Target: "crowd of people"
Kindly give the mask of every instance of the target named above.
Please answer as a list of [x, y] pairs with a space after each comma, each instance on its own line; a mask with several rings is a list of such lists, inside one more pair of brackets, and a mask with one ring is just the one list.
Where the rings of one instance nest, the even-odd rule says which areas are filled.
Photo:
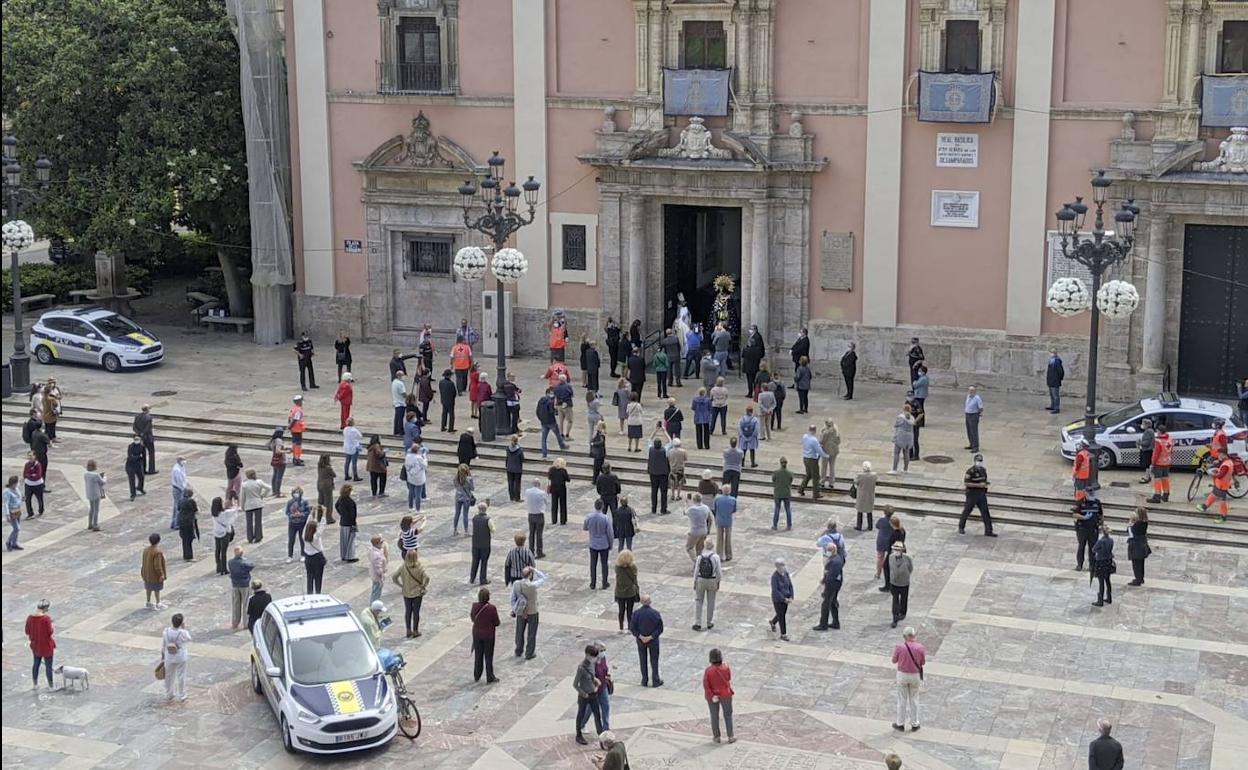
[[[407, 493], [395, 535], [371, 533], [365, 547], [370, 593], [361, 621], [375, 645], [381, 647], [387, 582], [403, 599], [405, 639], [419, 639], [422, 601], [439, 577], [421, 557], [431, 479], [430, 450], [424, 439], [437, 397], [440, 431], [458, 435], [452, 479], [453, 535], [464, 534], [471, 555], [468, 582], [477, 589], [467, 613], [472, 624], [473, 680], [497, 683], [493, 651], [503, 612], [491, 601], [491, 556], [498, 529], [492, 510], [503, 503], [479, 497], [473, 466], [479, 454], [474, 427], [455, 430], [456, 400], [466, 393], [474, 418], [494, 393], [473, 352], [480, 336], [464, 321], [450, 351], [451, 363], [434, 386], [434, 334], [426, 327], [413, 354], [395, 350], [389, 363], [394, 435], [402, 438], [403, 455], [394, 459], [377, 432], [367, 439], [358, 426], [350, 338], [343, 332], [335, 342], [342, 458], [321, 452], [316, 463], [316, 498], [307, 498], [300, 484], [283, 493], [285, 469], [304, 465], [304, 438], [309, 421], [302, 391], [293, 397], [284, 424], [268, 441], [269, 481], [244, 462], [235, 444], [224, 449], [222, 490], [208, 504], [217, 575], [228, 578], [231, 629], [251, 628], [271, 599], [238, 537], [253, 545], [264, 541], [265, 504], [278, 499], [286, 528], [286, 562], [303, 564], [306, 593], [321, 593], [328, 564], [327, 535], [337, 525], [338, 570], [354, 565], [361, 521], [356, 499], [360, 455], [364, 455], [371, 499], [385, 498], [394, 466]], [[695, 600], [692, 631], [715, 628], [717, 595], [733, 556], [733, 537], [744, 468], [758, 468], [760, 442], [783, 442], [786, 391], [797, 390], [799, 415], [810, 414], [810, 341], [804, 328], [791, 350], [793, 377], [782, 377], [770, 367], [757, 328], [748, 329], [739, 362], [748, 401], [735, 421], [729, 420], [729, 336], [721, 324], [703, 339], [699, 328], [667, 329], [647, 359], [637, 322], [626, 333], [612, 320], [605, 330], [618, 431], [630, 452], [645, 452], [651, 517], [668, 516], [675, 508], [689, 522], [684, 546]], [[644, 525], [608, 458], [609, 416], [599, 387], [601, 363], [594, 339], [582, 338], [579, 363], [586, 415], [584, 441], [575, 441], [576, 380], [566, 364], [567, 322], [558, 317], [551, 323], [550, 360], [534, 410], [541, 455], [585, 451], [592, 462], [592, 503], [583, 520], [591, 590], [613, 590], [619, 631], [633, 636], [643, 687], [659, 687], [663, 618], [647, 590], [634, 545]], [[818, 632], [841, 629], [840, 594], [850, 567], [872, 575], [890, 597], [890, 627], [905, 622], [916, 568], [900, 513], [875, 501], [878, 475], [869, 460], [840, 486], [835, 474], [842, 433], [832, 417], [811, 421], [792, 448], [802, 459], [798, 497], [843, 494], [853, 499], [856, 532], [868, 542], [874, 532], [875, 559], [854, 560], [837, 516], [827, 520], [814, 543], [822, 561], [818, 608], [807, 608]], [[557, 456], [523, 486], [534, 465], [520, 439], [531, 424], [521, 416], [522, 389], [510, 375], [501, 385], [508, 438], [504, 458], [509, 502], [523, 505], [527, 529], [508, 534], [511, 545], [501, 562], [508, 614], [514, 621], [514, 656], [529, 661], [536, 656], [542, 596], [550, 588], [538, 561], [551, 558], [545, 527], [568, 526], [571, 478], [564, 456]], [[31, 418], [22, 434], [30, 448], [21, 494], [14, 476], [4, 492], [12, 527], [8, 547], [20, 550], [18, 519], [43, 515], [48, 456], [63, 395], [51, 379], [32, 395]], [[592, 716], [603, 747], [620, 746], [609, 731], [613, 681], [605, 643], [594, 642], [573, 674], [577, 694], [576, 741]], [[892, 474], [904, 473], [917, 458], [931, 384], [924, 356], [916, 338], [909, 352], [909, 385], [893, 426]], [[1086, 551], [1098, 586], [1097, 606], [1112, 603], [1113, 541], [1094, 495], [1077, 485], [1076, 529], [1081, 569]], [[996, 537], [988, 503], [989, 481], [978, 439], [984, 400], [971, 386], [964, 404], [967, 447], [975, 456], [964, 477], [965, 505], [957, 530], [963, 534], [969, 515], [978, 509], [986, 537]], [[897, 672], [897, 730], [920, 729], [918, 696], [927, 654], [909, 625], [891, 656]], [[171, 501], [170, 528], [178, 533], [183, 561], [194, 561], [202, 514], [185, 456], [177, 455], [169, 470]], [[732, 673], [719, 649], [711, 649], [703, 681], [714, 741], [734, 742]], [[145, 478], [157, 472], [154, 416], [146, 404], [135, 417], [124, 461], [130, 501], [145, 493]], [[163, 636], [166, 694], [185, 701], [190, 627], [179, 613]], [[776, 558], [770, 580], [770, 632], [787, 643], [790, 611], [801, 601], [784, 559]], [[140, 558], [147, 608], [160, 611], [168, 572], [160, 533], [153, 532]], [[794, 528], [793, 493], [797, 478], [783, 455], [771, 471], [772, 530]], [[722, 467], [687, 479], [690, 455], [682, 439], [686, 412], [672, 391], [689, 383], [694, 392], [686, 408], [696, 431], [695, 452], [713, 452], [717, 426]], [[89, 529], [99, 531], [100, 500], [106, 496], [107, 478], [92, 459], [83, 470]], [[1128, 529], [1128, 551], [1140, 586], [1147, 556], [1147, 510], [1140, 508]], [[312, 341], [305, 333], [295, 347], [302, 388], [315, 388]], [[36, 667], [51, 659], [50, 630], [31, 635]], [[852, 398], [856, 356], [852, 343], [841, 361], [847, 398]], [[647, 415], [642, 393], [651, 374], [656, 382], [657, 414]], [[409, 387], [407, 362], [416, 361]]]

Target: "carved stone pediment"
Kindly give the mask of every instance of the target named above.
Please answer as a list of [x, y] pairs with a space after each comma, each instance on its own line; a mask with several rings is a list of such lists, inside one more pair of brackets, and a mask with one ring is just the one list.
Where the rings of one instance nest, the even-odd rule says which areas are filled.
[[673, 147], [660, 149], [658, 153], [659, 157], [676, 158], [694, 160], [717, 159], [732, 159], [732, 151], [714, 146], [710, 130], [705, 127], [703, 118], [695, 116], [690, 118], [687, 126], [681, 130], [679, 142]]
[[1232, 127], [1230, 136], [1220, 143], [1218, 156], [1213, 160], [1206, 162], [1198, 162], [1193, 165], [1193, 171], [1244, 174], [1248, 174], [1248, 127]]
[[415, 171], [476, 174], [482, 166], [466, 150], [445, 136], [434, 136], [430, 121], [421, 111], [413, 120], [408, 134], [393, 137], [378, 147], [362, 161], [356, 163], [357, 167], [367, 171]]

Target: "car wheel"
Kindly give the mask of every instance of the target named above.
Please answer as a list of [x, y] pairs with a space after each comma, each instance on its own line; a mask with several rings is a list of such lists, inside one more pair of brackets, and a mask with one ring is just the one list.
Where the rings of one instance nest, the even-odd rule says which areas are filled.
[[55, 363], [55, 357], [50, 349], [45, 345], [41, 345], [36, 348], [36, 357], [39, 362], [44, 365], [50, 365]]
[[253, 689], [256, 694], [263, 694], [262, 684], [254, 658], [251, 663], [251, 681]]
[[1112, 451], [1102, 447], [1097, 454], [1097, 459], [1098, 469], [1102, 471], [1113, 469], [1116, 464], [1116, 458]]
[[282, 735], [282, 739], [283, 747], [287, 753], [296, 754], [296, 749], [293, 743], [293, 738], [286, 718], [283, 714], [280, 718], [280, 724]]
[[110, 353], [104, 355], [102, 362], [105, 369], [111, 373], [116, 373], [120, 372], [122, 368], [120, 360], [116, 355]]

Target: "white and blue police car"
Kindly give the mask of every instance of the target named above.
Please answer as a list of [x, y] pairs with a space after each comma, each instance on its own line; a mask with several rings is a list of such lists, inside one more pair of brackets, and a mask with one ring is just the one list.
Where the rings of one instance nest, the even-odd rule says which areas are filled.
[[250, 665], [253, 690], [266, 698], [278, 719], [284, 748], [289, 752], [336, 754], [382, 746], [394, 737], [397, 727], [396, 699], [369, 638], [348, 605], [326, 594], [293, 596], [272, 601], [254, 626]]
[[42, 315], [31, 330], [30, 348], [41, 364], [47, 365], [58, 362], [84, 363], [103, 367], [110, 372], [119, 372], [125, 369], [150, 366], [162, 362], [164, 354], [163, 346], [159, 339], [127, 317], [101, 307], [80, 308], [48, 311]]
[[[1221, 419], [1230, 442], [1229, 451], [1243, 455], [1248, 432], [1227, 404], [1201, 399], [1181, 398], [1171, 393], [1163, 393], [1154, 398], [1147, 398], [1100, 415], [1095, 422], [1096, 440], [1101, 450], [1097, 454], [1101, 470], [1118, 466], [1141, 467], [1149, 464], [1152, 456], [1143, 456], [1139, 444], [1145, 418], [1151, 421], [1154, 428], [1164, 424], [1174, 443], [1172, 467], [1196, 467], [1203, 448], [1210, 444], [1214, 431], [1214, 420]], [[1077, 441], [1084, 437], [1084, 420], [1066, 424], [1061, 431], [1061, 453], [1064, 458], [1072, 461], [1078, 450]]]

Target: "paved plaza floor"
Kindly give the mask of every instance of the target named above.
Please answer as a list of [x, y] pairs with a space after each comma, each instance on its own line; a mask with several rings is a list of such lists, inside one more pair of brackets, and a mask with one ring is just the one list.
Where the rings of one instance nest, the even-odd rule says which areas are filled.
[[[772, 531], [769, 503], [743, 497], [712, 631], [693, 631], [693, 569], [684, 553], [684, 517], [651, 515], [642, 503], [636, 549], [641, 584], [665, 619], [661, 688], [642, 688], [632, 638], [618, 631], [611, 591], [589, 591], [586, 540], [579, 523], [593, 499], [585, 484], [573, 484], [569, 526], [548, 528], [537, 658], [528, 662], [510, 656], [511, 620], [499, 629], [496, 685], [472, 683], [468, 610], [477, 590], [468, 584], [469, 544], [450, 532], [452, 485], [446, 470], [433, 470], [422, 557], [432, 578], [417, 641], [386, 631], [386, 642], [408, 658], [407, 680], [425, 717], [422, 737], [348, 759], [285, 755], [270, 708], [251, 692], [247, 673], [248, 637], [229, 629], [228, 580], [213, 575], [210, 538], [197, 545], [197, 561], [184, 564], [168, 526], [168, 458], [185, 453], [193, 486], [209, 498], [225, 483], [219, 447], [158, 446], [162, 474], [149, 478], [149, 494], [131, 503], [123, 493], [123, 440], [66, 435], [52, 453], [47, 515], [23, 524], [24, 551], [3, 554], [3, 754], [5, 767], [112, 768], [293, 767], [588, 768], [595, 749], [574, 744], [572, 675], [587, 641], [605, 642], [616, 683], [610, 726], [627, 744], [633, 768], [832, 769], [879, 768], [886, 752], [898, 752], [909, 770], [1052, 770], [1083, 767], [1100, 716], [1113, 720], [1130, 768], [1235, 768], [1248, 756], [1248, 551], [1220, 546], [1155, 545], [1145, 588], [1129, 588], [1122, 540], [1114, 604], [1095, 609], [1087, 574], [1073, 571], [1073, 533], [1010, 526], [996, 539], [957, 534], [952, 522], [914, 517], [907, 542], [916, 565], [908, 619], [929, 651], [919, 733], [896, 733], [891, 650], [899, 638], [874, 577], [873, 536], [846, 525], [849, 547], [840, 632], [816, 633], [820, 558], [812, 546], [827, 514], [797, 502], [793, 531]], [[231, 337], [157, 328], [169, 347], [169, 362], [148, 372], [115, 376], [91, 369], [35, 367], [35, 378], [57, 375], [68, 404], [131, 410], [146, 401], [158, 412], [279, 421], [297, 386], [290, 348], [261, 349]], [[1069, 467], [1055, 453], [1054, 429], [1063, 417], [1050, 418], [1038, 397], [988, 392], [983, 446], [997, 484], [1036, 492], [1068, 495]], [[843, 431], [842, 472], [865, 459], [884, 465], [899, 386], [862, 383], [852, 405], [817, 389], [811, 417], [835, 416]], [[30, 660], [21, 624], [41, 597], [51, 600], [58, 641], [57, 662], [90, 669], [90, 691], [30, 691]], [[918, 464], [911, 475], [948, 484], [960, 479], [966, 460], [960, 417], [961, 396], [936, 385], [923, 454], [952, 456], [954, 464]], [[152, 674], [161, 633], [173, 611], [184, 613], [193, 632], [187, 703], [169, 706]], [[700, 682], [708, 651], [719, 646], [734, 673], [737, 744], [712, 744]], [[279, 500], [265, 507], [267, 538], [247, 552], [275, 597], [303, 591], [302, 565], [286, 563]], [[387, 431], [386, 348], [356, 345], [357, 415], [366, 433]], [[507, 503], [502, 474], [477, 472], [478, 496], [493, 498], [497, 526], [491, 570], [496, 603], [505, 606], [501, 571], [511, 532], [525, 523], [521, 506]], [[164, 532], [170, 571], [163, 613], [144, 609], [139, 556], [151, 531]], [[361, 608], [368, 594], [367, 565], [336, 562], [338, 532], [328, 528], [326, 591]], [[787, 644], [769, 630], [768, 575], [780, 555], [789, 563], [797, 590]], [[100, 533], [87, 532], [81, 466], [96, 458], [111, 480]], [[361, 499], [361, 542], [375, 531], [394, 541], [403, 498]], [[310, 419], [323, 426], [333, 421], [331, 354], [318, 361], [322, 387], [308, 396]], [[787, 430], [761, 452], [760, 465], [783, 453], [794, 460], [803, 417], [788, 416]], [[7, 426], [3, 434], [4, 476], [19, 471], [24, 446]], [[517, 367], [531, 397], [543, 364], [528, 360]], [[315, 487], [315, 470], [290, 468], [285, 486]], [[397, 621], [403, 602], [390, 583], [383, 596]], [[244, 448], [245, 464], [266, 467], [268, 456]], [[1126, 501], [1135, 491], [1109, 489]]]

